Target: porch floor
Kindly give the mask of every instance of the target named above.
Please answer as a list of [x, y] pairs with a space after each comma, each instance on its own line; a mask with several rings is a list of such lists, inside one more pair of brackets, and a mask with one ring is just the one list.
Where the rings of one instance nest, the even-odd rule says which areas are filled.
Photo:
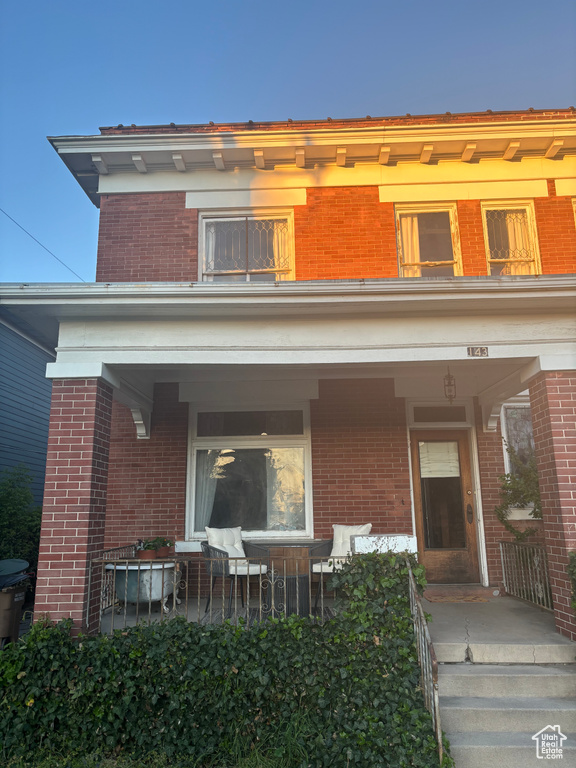
[[450, 663], [469, 661], [480, 663], [572, 663], [576, 660], [576, 644], [556, 631], [553, 614], [549, 612], [512, 597], [485, 597], [473, 596], [471, 600], [456, 602], [460, 597], [457, 593], [453, 599], [437, 601], [424, 598], [423, 607], [432, 617], [429, 626], [430, 635], [439, 662]]
[[[138, 605], [131, 603], [121, 603], [113, 609], [109, 608], [101, 615], [100, 632], [104, 634], [109, 634], [114, 630], [134, 626], [139, 623], [148, 623], [165, 621], [181, 615], [188, 621], [203, 624], [219, 624], [228, 618], [233, 622], [238, 618], [249, 623], [255, 623], [262, 620], [266, 620], [266, 614], [261, 611], [258, 600], [251, 600], [249, 605], [241, 606], [241, 601], [233, 601], [231, 616], [228, 616], [228, 599], [214, 598], [209, 609], [205, 612], [206, 598], [202, 597], [200, 601], [196, 598], [182, 599], [179, 605], [174, 605], [171, 596], [168, 600], [168, 610], [164, 610], [160, 602], [145, 603]], [[332, 598], [325, 598], [322, 603], [324, 620], [332, 618], [334, 601]], [[314, 615], [321, 613], [320, 604], [317, 610], [313, 611]], [[224, 616], [222, 609], [224, 604]]]

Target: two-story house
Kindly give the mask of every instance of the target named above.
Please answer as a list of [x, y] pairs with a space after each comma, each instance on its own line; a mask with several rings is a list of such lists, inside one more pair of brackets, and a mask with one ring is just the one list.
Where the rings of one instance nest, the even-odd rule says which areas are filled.
[[57, 360], [47, 366], [53, 392], [36, 610], [87, 622], [89, 558], [107, 548], [159, 533], [175, 538], [177, 553], [198, 553], [207, 527], [241, 526], [247, 539], [285, 542], [331, 538], [333, 523], [372, 523], [372, 532], [415, 534], [430, 582], [498, 585], [502, 576], [497, 540], [508, 536], [494, 514], [506, 458], [501, 434], [534, 443], [544, 509], [541, 535], [547, 546], [557, 627], [576, 638], [567, 572], [568, 552], [576, 547], [576, 110], [569, 109], [215, 125], [118, 126], [101, 129], [100, 135], [53, 137], [50, 142], [101, 213], [96, 284], [4, 286], [3, 306], [57, 346]]

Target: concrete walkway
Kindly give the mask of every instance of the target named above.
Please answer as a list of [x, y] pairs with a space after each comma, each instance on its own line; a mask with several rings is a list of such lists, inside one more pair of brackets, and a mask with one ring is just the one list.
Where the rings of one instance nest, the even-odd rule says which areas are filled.
[[469, 661], [479, 663], [534, 663], [538, 664], [573, 663], [576, 659], [576, 644], [558, 633], [555, 628], [553, 614], [511, 597], [490, 597], [481, 602], [433, 602], [423, 599], [423, 608], [433, 617], [429, 624], [430, 634], [439, 662], [449, 663]]
[[439, 663], [439, 689], [441, 725], [447, 736], [456, 768], [527, 768], [542, 765], [543, 755], [564, 765], [576, 766], [576, 644], [556, 632], [552, 614], [510, 597], [495, 597], [491, 591], [479, 589], [463, 590], [436, 587], [428, 593], [430, 599], [423, 601], [425, 610], [432, 615], [429, 629]]

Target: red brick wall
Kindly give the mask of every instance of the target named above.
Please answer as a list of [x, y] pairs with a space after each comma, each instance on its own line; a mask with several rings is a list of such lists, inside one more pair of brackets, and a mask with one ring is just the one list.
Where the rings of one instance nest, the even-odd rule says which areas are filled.
[[312, 188], [307, 189], [307, 205], [294, 207], [296, 267], [296, 280], [347, 279], [398, 277], [395, 231], [394, 209], [391, 203], [379, 203], [378, 188], [374, 187]]
[[135, 282], [158, 281], [190, 282], [198, 280], [198, 215], [196, 209], [185, 209], [185, 193], [181, 192], [160, 193], [104, 195], [101, 200], [97, 271], [95, 279], [99, 282]]
[[87, 557], [101, 550], [103, 545], [108, 465], [108, 439], [111, 415], [112, 391], [108, 385], [96, 379], [80, 380], [57, 380], [53, 382], [38, 578], [35, 605], [35, 615], [49, 613], [53, 619], [72, 617], [78, 627], [84, 624], [88, 581]]
[[570, 197], [556, 197], [555, 182], [551, 179], [548, 183], [550, 197], [534, 199], [536, 223], [538, 233], [542, 270], [542, 274], [568, 274], [576, 272], [576, 231], [572, 201]]
[[487, 260], [480, 200], [465, 200], [457, 202], [457, 211], [463, 272], [464, 276], [481, 276], [487, 274]]
[[[394, 208], [393, 203], [379, 203], [377, 186], [357, 187], [308, 188], [307, 205], [294, 207], [296, 268], [296, 280], [354, 279], [398, 277]], [[98, 255], [97, 280], [103, 282], [169, 281], [190, 282], [198, 280], [198, 215], [196, 209], [185, 209], [185, 192], [107, 195], [102, 197]], [[555, 197], [555, 182], [549, 182], [550, 197], [535, 199], [535, 207], [543, 273], [568, 273], [576, 271], [576, 230], [571, 198]], [[464, 276], [487, 275], [487, 268], [480, 200], [464, 200], [457, 203]]]
[[113, 409], [113, 423], [110, 447], [110, 463], [105, 541], [108, 548], [134, 542], [139, 538], [152, 538], [159, 535], [173, 538], [184, 539], [188, 416], [188, 404], [178, 402], [178, 387], [174, 384], [157, 384], [155, 390], [150, 439], [137, 440], [135, 426], [128, 408], [115, 402]]
[[373, 523], [373, 533], [412, 533], [412, 525], [408, 460], [408, 449], [404, 400], [394, 396], [393, 380], [368, 379], [364, 380], [320, 380], [320, 398], [311, 402], [312, 449], [315, 537], [320, 538], [332, 538], [332, 523], [350, 524]]
[[557, 629], [572, 639], [576, 641], [576, 617], [571, 605], [571, 588], [567, 573], [568, 551], [576, 551], [576, 371], [540, 373], [530, 384], [530, 398], [543, 513], [543, 522]]

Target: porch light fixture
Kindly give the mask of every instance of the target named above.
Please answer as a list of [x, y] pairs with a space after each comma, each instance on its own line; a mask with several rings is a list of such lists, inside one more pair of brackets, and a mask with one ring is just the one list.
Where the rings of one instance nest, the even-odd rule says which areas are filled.
[[444, 384], [444, 395], [451, 405], [456, 397], [456, 387], [455, 378], [450, 372], [449, 365], [447, 368], [447, 374], [445, 375], [443, 380]]

